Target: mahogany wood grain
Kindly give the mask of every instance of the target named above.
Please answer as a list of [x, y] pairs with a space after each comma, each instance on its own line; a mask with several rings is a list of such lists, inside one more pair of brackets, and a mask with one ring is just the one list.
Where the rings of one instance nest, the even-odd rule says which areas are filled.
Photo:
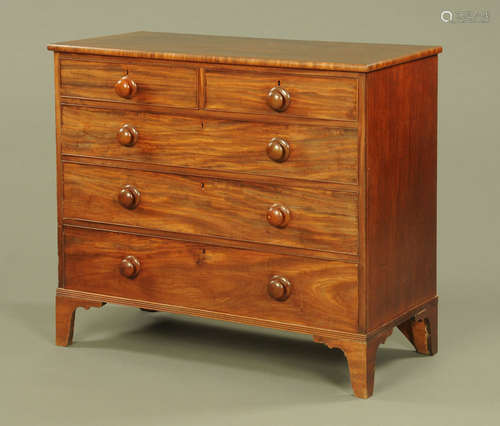
[[359, 190], [359, 204], [358, 217], [360, 241], [359, 242], [359, 263], [358, 286], [360, 290], [358, 301], [359, 321], [360, 331], [367, 332], [367, 306], [366, 285], [367, 281], [366, 270], [366, 215], [367, 211], [366, 204], [366, 177], [367, 173], [366, 168], [366, 99], [366, 74], [358, 79], [359, 87], [359, 94], [358, 99], [360, 115], [359, 120], [358, 136], [359, 140], [358, 146]]
[[330, 120], [293, 116], [281, 115], [277, 121], [275, 114], [259, 114], [242, 112], [224, 111], [214, 111], [203, 109], [199, 109], [181, 108], [155, 104], [137, 104], [125, 102], [114, 102], [103, 100], [79, 98], [61, 97], [61, 105], [69, 105], [100, 108], [118, 111], [125, 110], [146, 113], [152, 113], [167, 114], [172, 116], [195, 117], [206, 119], [227, 120], [247, 122], [253, 123], [254, 125], [263, 123], [278, 124], [299, 124], [307, 126], [317, 125], [327, 127], [334, 127], [352, 129], [359, 129], [359, 122], [340, 120]]
[[[111, 158], [211, 170], [220, 170], [268, 176], [297, 177], [301, 179], [357, 184], [358, 179], [358, 145], [356, 129], [288, 124], [253, 123], [229, 120], [217, 120], [129, 111], [70, 106], [62, 105], [62, 152], [66, 154], [91, 156], [101, 158]], [[269, 158], [268, 146], [274, 138], [280, 138], [290, 146], [286, 161], [278, 162]], [[122, 146], [116, 135], [125, 125], [139, 133], [131, 146]], [[123, 140], [130, 144], [132, 136]]]
[[[132, 63], [121, 64], [105, 62], [95, 62], [72, 59], [61, 59], [61, 69], [60, 94], [64, 97], [72, 97], [129, 103], [144, 104], [157, 104], [182, 108], [197, 108], [197, 71], [191, 68], [162, 65], [139, 65]], [[118, 95], [115, 89], [115, 85], [124, 75], [133, 80], [137, 86], [136, 93], [128, 99]]]
[[[206, 109], [216, 111], [224, 111], [247, 112], [259, 114], [273, 114], [277, 120], [282, 116], [296, 116], [300, 117], [356, 121], [358, 117], [357, 95], [358, 85], [357, 79], [336, 77], [309, 77], [283, 73], [259, 72], [241, 72], [237, 71], [229, 72], [207, 70], [205, 74], [206, 84]], [[268, 92], [276, 86], [286, 89], [290, 97], [289, 105], [282, 111], [276, 111], [268, 105]]]
[[63, 224], [62, 200], [63, 188], [62, 183], [63, 179], [62, 162], [62, 113], [60, 97], [60, 53], [54, 51], [54, 80], [55, 102], [55, 121], [56, 151], [56, 184], [57, 206], [57, 212], [58, 258], [58, 286], [63, 284], [63, 273], [64, 269], [63, 264], [64, 254], [63, 239]]
[[151, 32], [141, 31], [137, 32], [49, 44], [48, 49], [60, 52], [76, 52], [90, 54], [144, 58], [166, 59], [170, 60], [242, 65], [254, 65], [270, 67], [351, 71], [366, 72], [436, 54], [442, 51], [441, 46], [419, 46], [396, 44], [355, 43], [324, 41], [307, 41], [276, 39], [235, 37]]
[[412, 317], [399, 324], [398, 327], [401, 331], [413, 345], [418, 353], [429, 355], [434, 355], [438, 350], [438, 327], [437, 304], [433, 304], [427, 306], [418, 312]]
[[77, 298], [61, 296], [62, 295], [56, 295], [56, 345], [61, 346], [67, 346], [72, 345], [75, 316], [75, 312], [78, 307], [88, 309], [91, 307], [100, 307], [104, 305], [104, 303]]
[[[358, 254], [357, 194], [346, 192], [315, 189], [300, 189], [196, 177], [155, 173], [132, 170], [74, 164], [65, 162], [64, 167], [64, 213], [66, 218], [81, 219], [186, 233], [258, 242], [286, 246]], [[275, 203], [281, 203], [290, 210], [290, 219], [286, 228], [282, 229], [271, 226], [266, 219], [267, 210]], [[133, 210], [125, 209], [117, 199], [123, 185], [133, 185], [141, 194], [140, 204]]]
[[383, 329], [365, 341], [358, 341], [319, 336], [313, 336], [314, 341], [325, 344], [330, 348], [338, 348], [342, 350], [347, 360], [350, 372], [351, 385], [356, 396], [364, 399], [368, 398], [373, 394], [374, 384], [376, 353], [379, 345], [385, 342], [388, 336], [392, 333], [393, 327], [388, 327]]
[[427, 305], [435, 303], [437, 299], [431, 300], [412, 308], [409, 312], [399, 316], [389, 323], [370, 333], [362, 332], [350, 332], [332, 329], [319, 328], [257, 318], [219, 312], [153, 302], [136, 299], [131, 299], [123, 297], [112, 296], [103, 294], [86, 292], [59, 287], [56, 291], [56, 295], [90, 301], [96, 301], [102, 303], [109, 303], [146, 309], [213, 319], [282, 330], [314, 336], [320, 336], [323, 338], [334, 338], [349, 341], [358, 341], [365, 342], [387, 329], [403, 322], [413, 316]]
[[437, 55], [441, 47], [363, 44], [232, 38], [141, 32], [48, 46], [55, 51], [55, 73], [58, 179], [59, 287], [56, 293], [56, 341], [60, 346], [71, 343], [76, 308], [114, 303], [157, 311], [166, 311], [309, 334], [317, 341], [344, 350], [355, 395], [367, 399], [373, 392], [376, 350], [397, 325], [419, 353], [433, 355], [437, 350], [436, 241], [436, 177]]
[[368, 329], [373, 330], [396, 314], [401, 313], [420, 301], [436, 295], [436, 220], [437, 62], [437, 57], [431, 57], [368, 74], [366, 84], [366, 123], [367, 217], [366, 232], [367, 256], [366, 260], [367, 276], [367, 315]]
[[120, 224], [115, 224], [77, 219], [66, 218], [62, 222], [67, 226], [89, 229], [104, 230], [114, 232], [122, 232], [135, 235], [149, 236], [187, 242], [195, 242], [223, 247], [228, 247], [245, 249], [267, 253], [284, 254], [316, 259], [333, 260], [337, 260], [349, 263], [359, 264], [359, 256], [320, 250], [314, 250], [274, 245], [268, 245], [252, 241], [229, 240], [218, 237], [180, 233], [155, 229], [148, 229]]
[[[69, 228], [65, 228], [65, 288], [88, 292], [228, 313], [296, 324], [350, 331], [357, 331], [357, 266], [353, 264], [263, 253], [139, 236], [108, 232]], [[276, 275], [283, 276], [292, 283], [291, 295], [284, 301], [274, 300], [268, 293], [268, 283]], [[125, 278], [120, 272], [120, 264], [125, 256], [134, 256], [141, 263], [140, 273], [133, 279]]]
[[63, 154], [62, 157], [63, 162], [86, 165], [97, 165], [135, 170], [139, 170], [188, 176], [215, 178], [226, 180], [249, 182], [263, 184], [301, 188], [314, 189], [319, 188], [329, 190], [338, 190], [344, 192], [358, 193], [362, 191], [358, 184], [345, 184], [334, 182], [308, 180], [297, 177], [289, 177], [270, 176], [218, 170], [203, 169], [173, 166], [163, 165], [163, 164], [95, 157], [89, 157], [78, 155]]

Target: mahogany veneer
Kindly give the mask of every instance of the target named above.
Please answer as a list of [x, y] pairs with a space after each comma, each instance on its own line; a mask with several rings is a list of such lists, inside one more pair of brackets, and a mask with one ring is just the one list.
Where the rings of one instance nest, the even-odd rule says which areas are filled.
[[441, 47], [293, 41], [140, 32], [48, 45], [55, 53], [55, 73], [58, 179], [59, 285], [56, 295], [56, 344], [66, 346], [72, 343], [75, 310], [113, 303], [134, 306], [147, 311], [169, 311], [309, 334], [320, 343], [343, 350], [349, 366], [354, 394], [365, 399], [373, 393], [376, 350], [397, 326], [421, 354], [434, 354], [437, 350], [436, 235], [437, 58]]

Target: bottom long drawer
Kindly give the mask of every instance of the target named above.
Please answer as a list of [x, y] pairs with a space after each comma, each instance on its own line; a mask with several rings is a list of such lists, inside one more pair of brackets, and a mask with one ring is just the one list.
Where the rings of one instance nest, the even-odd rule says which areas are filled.
[[357, 331], [358, 309], [357, 264], [307, 258], [172, 240], [166, 238], [142, 236], [110, 231], [64, 227], [64, 287], [69, 289], [223, 313], [313, 327], [347, 331]]

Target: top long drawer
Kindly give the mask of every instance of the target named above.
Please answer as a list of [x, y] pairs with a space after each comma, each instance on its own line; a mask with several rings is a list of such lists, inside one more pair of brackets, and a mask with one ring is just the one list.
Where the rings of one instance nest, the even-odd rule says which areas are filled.
[[198, 107], [197, 70], [193, 68], [163, 64], [146, 64], [103, 62], [69, 59], [62, 59], [60, 65], [61, 96], [111, 101], [118, 101], [136, 104], [153, 104], [173, 107], [194, 109]]
[[353, 184], [358, 183], [358, 134], [356, 129], [320, 126], [310, 126], [286, 123], [255, 123], [129, 111], [62, 105], [62, 154], [125, 160], [180, 167], [243, 173], [256, 175]]

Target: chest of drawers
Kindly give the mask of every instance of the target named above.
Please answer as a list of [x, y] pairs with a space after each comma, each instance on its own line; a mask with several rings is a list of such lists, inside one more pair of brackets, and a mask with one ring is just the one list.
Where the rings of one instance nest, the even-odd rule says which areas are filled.
[[436, 234], [437, 55], [441, 47], [293, 41], [140, 32], [48, 45], [55, 55], [58, 196], [59, 285], [56, 294], [56, 344], [64, 346], [71, 344], [76, 309], [115, 303], [156, 311], [166, 311], [310, 334], [314, 340], [342, 350], [347, 358], [354, 394], [365, 399], [373, 393], [376, 349], [397, 326], [421, 354], [434, 354], [437, 350]]

